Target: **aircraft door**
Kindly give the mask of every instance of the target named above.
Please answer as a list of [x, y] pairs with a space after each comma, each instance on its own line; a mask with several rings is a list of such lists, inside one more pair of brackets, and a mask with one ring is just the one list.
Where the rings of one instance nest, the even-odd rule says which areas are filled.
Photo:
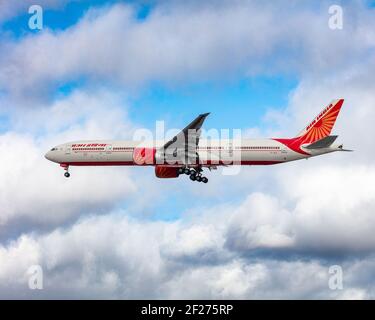
[[228, 144], [228, 149], [229, 157], [231, 157], [232, 159], [233, 155], [233, 142], [231, 139]]
[[288, 150], [286, 146], [284, 145], [282, 145], [281, 148], [281, 159], [285, 161], [286, 159], [287, 161]]

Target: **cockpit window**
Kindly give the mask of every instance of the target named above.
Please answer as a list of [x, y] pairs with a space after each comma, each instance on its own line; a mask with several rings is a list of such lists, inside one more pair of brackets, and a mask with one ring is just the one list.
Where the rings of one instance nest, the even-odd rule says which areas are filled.
[[50, 150], [53, 151], [59, 150], [55, 147]]

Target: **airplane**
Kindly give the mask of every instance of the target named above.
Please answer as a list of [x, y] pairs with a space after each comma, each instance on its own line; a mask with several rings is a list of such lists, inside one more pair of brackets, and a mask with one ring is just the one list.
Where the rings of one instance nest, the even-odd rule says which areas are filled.
[[220, 139], [214, 140], [201, 138], [201, 128], [209, 113], [201, 114], [169, 141], [140, 141], [90, 140], [70, 142], [54, 147], [44, 155], [49, 160], [59, 164], [65, 171], [65, 177], [70, 177], [69, 166], [154, 166], [156, 178], [176, 178], [184, 174], [189, 176], [192, 181], [207, 183], [209, 179], [203, 175], [203, 168], [215, 169], [219, 166], [242, 165], [273, 165], [317, 156], [338, 151], [353, 151], [344, 149], [342, 145], [333, 144], [338, 136], [330, 135], [345, 99], [338, 99], [333, 101], [320, 112], [295, 138], [248, 139]]

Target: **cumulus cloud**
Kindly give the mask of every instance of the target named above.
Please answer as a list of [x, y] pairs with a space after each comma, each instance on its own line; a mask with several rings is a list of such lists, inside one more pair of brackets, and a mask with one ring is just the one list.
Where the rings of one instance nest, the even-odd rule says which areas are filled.
[[[285, 2], [278, 1], [268, 5], [257, 1], [233, 2], [219, 2], [200, 6], [189, 4], [180, 6], [175, 2], [168, 2], [155, 7], [146, 20], [137, 21], [133, 7], [120, 4], [105, 8], [90, 10], [79, 23], [64, 31], [58, 32], [46, 30], [37, 35], [31, 35], [17, 42], [8, 41], [3, 44], [3, 54], [0, 59], [0, 86], [14, 97], [22, 97], [39, 94], [60, 81], [67, 81], [83, 76], [93, 79], [102, 79], [132, 86], [154, 80], [160, 80], [169, 82], [213, 79], [217, 75], [235, 75], [239, 73], [243, 76], [277, 72], [296, 73], [329, 74], [333, 68], [345, 68], [348, 59], [366, 59], [365, 53], [374, 46], [373, 21], [361, 4], [346, 5], [345, 10], [356, 14], [347, 14], [344, 29], [338, 32], [328, 29], [328, 1], [315, 7], [308, 3], [300, 4], [295, 2], [289, 7], [285, 7]], [[275, 21], [282, 21], [275, 28]]]
[[290, 219], [290, 213], [281, 206], [275, 198], [260, 193], [256, 193], [249, 196], [245, 201], [235, 212], [234, 216], [230, 222], [229, 239], [230, 246], [245, 249], [268, 248], [281, 248], [293, 246], [293, 239], [290, 226], [288, 226]]
[[317, 167], [291, 168], [277, 171], [276, 188], [280, 188], [276, 193], [279, 197], [261, 194], [252, 194], [235, 210], [229, 225], [228, 244], [231, 248], [249, 253], [261, 250], [266, 252], [277, 253], [278, 249], [282, 253], [295, 253], [299, 252], [322, 255], [329, 253], [333, 255], [345, 254], [349, 255], [363, 252], [368, 253], [372, 251], [375, 244], [372, 229], [375, 223], [373, 216], [375, 201], [375, 196], [372, 186], [374, 167], [360, 167], [353, 165], [340, 166], [325, 165]]
[[297, 199], [297, 204], [295, 208], [296, 222], [299, 233], [297, 237], [301, 239], [303, 245], [319, 251], [326, 249], [336, 252], [351, 250], [362, 250], [371, 252], [375, 245], [375, 239], [372, 232], [372, 228], [375, 224], [373, 213], [375, 209], [375, 195], [372, 185], [375, 172], [374, 166], [367, 166], [347, 165], [343, 167], [330, 165], [305, 172], [297, 179], [293, 177], [289, 180], [295, 187], [295, 189], [285, 189], [292, 197]]
[[110, 134], [126, 136], [133, 130], [132, 124], [128, 120], [125, 112], [116, 94], [108, 92], [98, 92], [94, 95], [89, 95], [85, 92], [77, 91], [71, 95], [58, 100], [49, 108], [36, 111], [32, 114], [33, 121], [24, 122], [25, 113], [21, 117], [15, 117], [13, 125], [14, 131], [8, 131], [0, 136], [0, 148], [7, 151], [2, 153], [1, 160], [0, 173], [3, 177], [0, 183], [0, 227], [3, 231], [2, 237], [10, 235], [15, 232], [20, 232], [33, 225], [45, 226], [58, 225], [91, 210], [104, 211], [114, 207], [118, 201], [125, 199], [135, 191], [136, 187], [129, 176], [127, 168], [108, 168], [104, 170], [100, 169], [93, 171], [83, 168], [75, 178], [68, 181], [62, 176], [62, 172], [58, 165], [51, 163], [44, 158], [44, 154], [53, 146], [72, 140], [94, 138], [109, 138]]
[[[7, 262], [0, 265], [0, 296], [5, 297], [15, 294], [22, 297], [59, 298], [212, 298], [324, 298], [356, 299], [372, 297], [373, 293], [370, 283], [362, 287], [363, 275], [367, 278], [373, 269], [374, 259], [359, 260], [354, 264], [343, 262], [344, 290], [334, 291], [329, 288], [329, 266], [318, 259], [309, 261], [299, 260], [276, 260], [260, 258], [247, 258], [230, 251], [219, 241], [207, 242], [207, 236], [200, 236], [201, 230], [208, 225], [199, 225], [199, 221], [195, 221], [195, 227], [177, 222], [141, 222], [127, 218], [123, 212], [99, 217], [85, 218], [69, 228], [60, 228], [46, 235], [25, 235], [5, 246], [0, 246], [0, 259]], [[42, 265], [44, 289], [38, 292], [29, 289], [27, 271], [30, 265]], [[206, 260], [195, 254], [208, 245], [218, 255], [224, 254], [225, 258], [215, 262]], [[194, 238], [193, 242], [186, 241], [180, 247], [172, 243], [187, 234]], [[213, 222], [212, 226], [216, 233], [215, 237], [225, 237]], [[181, 263], [182, 255], [186, 261], [190, 259], [190, 263]]]

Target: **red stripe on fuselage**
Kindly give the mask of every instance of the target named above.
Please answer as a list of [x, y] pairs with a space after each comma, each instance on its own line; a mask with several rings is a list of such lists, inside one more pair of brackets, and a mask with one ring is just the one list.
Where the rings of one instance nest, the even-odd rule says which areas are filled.
[[[158, 164], [151, 164], [138, 165], [132, 161], [101, 161], [89, 162], [69, 162], [61, 164], [61, 166], [154, 166]], [[199, 164], [203, 166], [228, 165], [272, 165], [282, 163], [284, 161], [242, 161], [239, 163], [228, 163], [221, 161], [218, 163], [212, 161], [208, 161]], [[164, 166], [179, 167], [184, 166], [177, 164], [159, 164]], [[191, 167], [198, 166], [193, 164], [192, 164]]]
[[130, 166], [135, 165], [133, 161], [97, 161], [89, 162], [85, 161], [87, 162], [71, 162], [63, 163], [72, 166]]

